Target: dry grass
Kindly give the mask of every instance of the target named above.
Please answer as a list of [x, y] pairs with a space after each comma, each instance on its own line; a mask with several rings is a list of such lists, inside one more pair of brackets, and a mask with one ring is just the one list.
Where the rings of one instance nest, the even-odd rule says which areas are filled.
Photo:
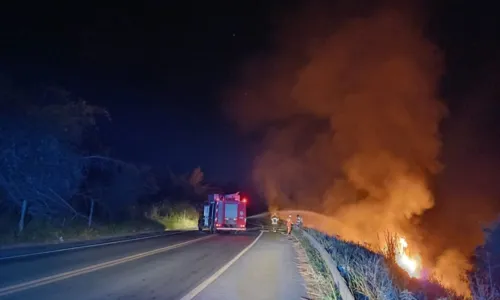
[[485, 266], [481, 270], [477, 270], [471, 274], [470, 279], [471, 285], [471, 293], [474, 300], [496, 300], [500, 299], [500, 289], [495, 285], [493, 272], [493, 268], [491, 262], [491, 257], [487, 253], [484, 262]]
[[399, 299], [402, 300], [413, 300], [418, 298], [410, 292], [404, 289], [400, 289], [395, 283], [394, 278], [385, 257], [367, 249], [361, 245], [345, 242], [335, 238], [327, 236], [312, 230], [307, 231], [318, 240], [332, 256], [337, 263], [341, 273], [347, 281], [348, 285], [356, 299], [385, 300]]
[[90, 229], [85, 222], [79, 220], [67, 221], [63, 224], [60, 222], [50, 222], [46, 220], [33, 220], [28, 223], [21, 235], [14, 230], [7, 230], [15, 227], [15, 220], [10, 223], [5, 219], [0, 216], [0, 226], [4, 230], [0, 230], [0, 247], [50, 243], [58, 243], [62, 241], [79, 241], [138, 233], [159, 231], [164, 230], [164, 226], [156, 222], [150, 220], [144, 219], [132, 221], [108, 224], [95, 223]]
[[407, 288], [410, 284], [410, 279], [406, 271], [399, 266], [397, 262], [397, 256], [399, 249], [399, 244], [400, 236], [394, 233], [386, 232], [383, 239], [385, 245], [385, 249], [378, 249], [378, 253], [383, 253], [385, 260], [386, 265], [390, 274], [395, 285], [401, 288]]
[[[307, 229], [308, 233], [314, 237], [327, 251], [337, 263], [339, 269], [356, 299], [385, 300], [423, 300], [438, 299], [443, 300], [464, 299], [455, 295], [453, 291], [447, 290], [434, 281], [427, 282], [423, 285], [418, 281], [412, 281], [409, 277], [397, 264], [395, 260], [396, 256], [398, 236], [386, 233], [385, 240], [387, 247], [376, 252], [369, 250], [367, 246], [343, 241], [337, 238], [328, 236], [314, 230]], [[493, 278], [495, 277], [489, 260], [485, 259], [482, 268], [476, 267], [475, 271], [468, 276], [473, 300], [500, 300], [500, 289], [496, 286]]]
[[341, 299], [339, 294], [331, 277], [323, 263], [319, 253], [310, 244], [307, 240], [298, 233], [294, 231], [294, 241], [293, 245], [296, 251], [298, 260], [298, 267], [299, 271], [306, 283], [306, 287], [308, 295], [311, 299], [315, 299], [334, 300]]
[[483, 275], [475, 274], [472, 276], [474, 276], [475, 283], [472, 287], [472, 291], [473, 299], [478, 300], [496, 300], [500, 299], [500, 290], [493, 284], [491, 279], [487, 275], [481, 274]]
[[199, 215], [197, 211], [191, 206], [186, 204], [178, 204], [177, 206], [165, 205], [161, 205], [153, 206], [150, 211], [146, 216], [149, 219], [159, 223], [163, 225], [167, 229], [175, 230], [180, 229], [196, 229], [198, 226], [198, 221]]

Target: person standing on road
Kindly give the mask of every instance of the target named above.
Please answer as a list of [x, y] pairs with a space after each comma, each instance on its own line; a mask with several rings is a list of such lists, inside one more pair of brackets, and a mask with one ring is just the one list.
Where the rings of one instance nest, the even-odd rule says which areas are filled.
[[290, 235], [291, 233], [293, 223], [292, 222], [292, 215], [289, 215], [287, 221], [287, 235]]
[[298, 213], [297, 215], [296, 226], [299, 228], [301, 228], [303, 224], [302, 222], [302, 218]]
[[277, 216], [274, 213], [271, 219], [272, 224], [272, 228], [273, 232], [276, 232], [277, 231], [278, 221], [279, 220]]

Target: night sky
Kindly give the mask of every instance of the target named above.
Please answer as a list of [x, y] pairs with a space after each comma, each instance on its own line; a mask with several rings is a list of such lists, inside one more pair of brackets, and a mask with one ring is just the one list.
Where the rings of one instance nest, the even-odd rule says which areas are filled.
[[[46, 2], [33, 5], [26, 3], [0, 9], [0, 73], [16, 82], [30, 86], [51, 85], [61, 86], [92, 103], [107, 107], [112, 117], [112, 124], [103, 129], [103, 134], [114, 155], [130, 161], [147, 163], [159, 169], [169, 167], [176, 171], [187, 171], [200, 165], [210, 180], [243, 182], [249, 179], [254, 152], [253, 144], [241, 134], [222, 112], [220, 105], [223, 91], [236, 75], [243, 62], [255, 55], [266, 54], [270, 49], [271, 32], [283, 13], [296, 9], [300, 10], [308, 1], [260, 1], [148, 1], [133, 4], [127, 1], [95, 5], [88, 1]], [[446, 57], [446, 73], [443, 79], [442, 94], [453, 116], [469, 110], [470, 99], [480, 96], [488, 114], [481, 125], [481, 132], [491, 132], [481, 137], [484, 145], [499, 143], [500, 122], [496, 121], [498, 90], [498, 55], [500, 48], [500, 20], [491, 1], [435, 1], [425, 7], [429, 36], [443, 51]]]

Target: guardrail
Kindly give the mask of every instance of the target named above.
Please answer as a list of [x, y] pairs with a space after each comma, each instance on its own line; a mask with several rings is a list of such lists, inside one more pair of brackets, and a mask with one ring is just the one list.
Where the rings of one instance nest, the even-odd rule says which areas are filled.
[[347, 285], [346, 281], [341, 275], [337, 267], [336, 263], [331, 256], [318, 241], [304, 230], [300, 229], [302, 232], [303, 236], [307, 238], [313, 247], [319, 252], [335, 283], [343, 300], [355, 300], [355, 299]]

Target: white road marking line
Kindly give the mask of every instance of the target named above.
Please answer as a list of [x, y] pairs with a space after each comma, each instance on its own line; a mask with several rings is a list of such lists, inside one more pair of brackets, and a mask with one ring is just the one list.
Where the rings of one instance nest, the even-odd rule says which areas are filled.
[[179, 231], [181, 232], [176, 232], [168, 234], [160, 234], [152, 236], [141, 237], [137, 238], [121, 240], [87, 245], [53, 250], [26, 254], [11, 256], [4, 257], [0, 257], [0, 261], [8, 260], [13, 259], [23, 258], [42, 255], [70, 251], [81, 249], [84, 249], [109, 245], [136, 241], [154, 238], [162, 236], [170, 236], [175, 235], [186, 232], [188, 231]]
[[233, 264], [242, 256], [253, 246], [254, 246], [263, 234], [262, 230], [254, 241], [244, 249], [230, 261], [216, 272], [196, 287], [183, 297], [179, 300], [190, 300], [194, 298], [208, 286], [212, 283], [219, 277]]
[[76, 270], [66, 272], [18, 284], [1, 288], [0, 289], [0, 297], [25, 290], [55, 282], [102, 269], [138, 259], [174, 249], [203, 240], [214, 237], [216, 235], [211, 235], [164, 247], [122, 258], [86, 267]]

